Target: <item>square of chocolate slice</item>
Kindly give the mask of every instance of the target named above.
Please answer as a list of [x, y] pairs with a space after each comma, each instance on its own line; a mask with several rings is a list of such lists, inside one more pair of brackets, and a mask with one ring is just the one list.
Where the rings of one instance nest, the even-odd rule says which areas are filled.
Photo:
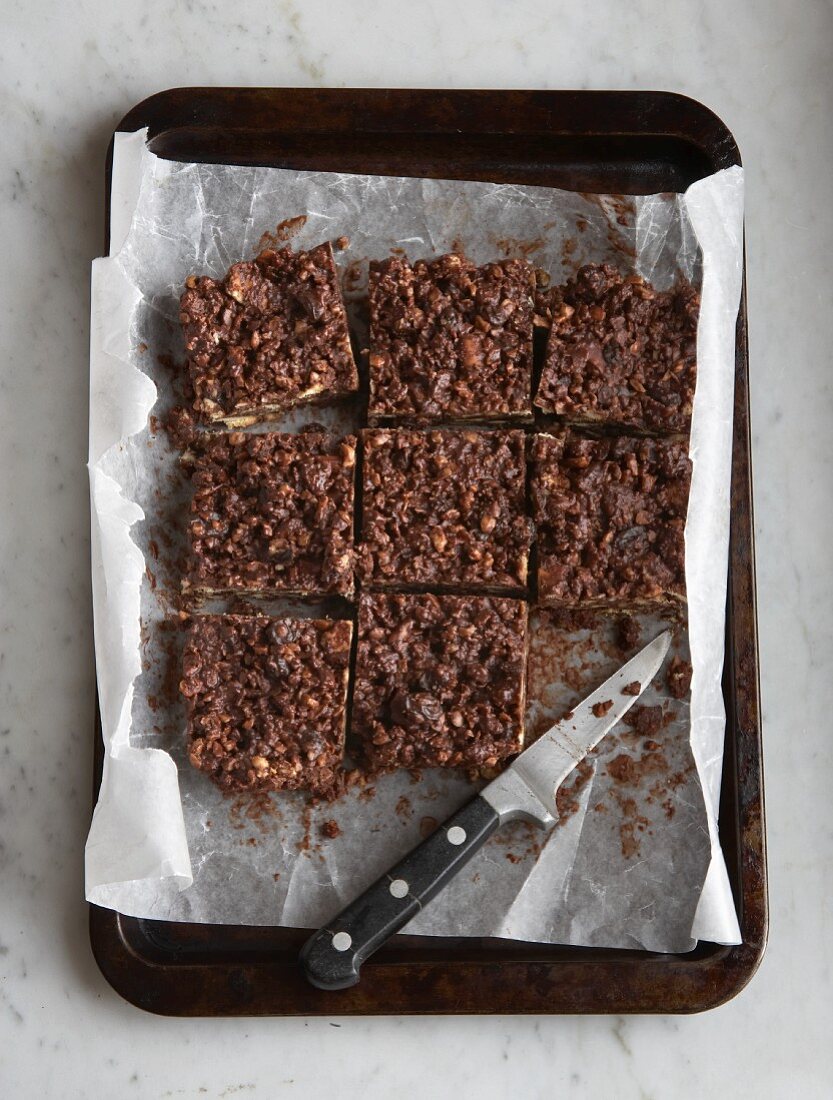
[[489, 768], [521, 750], [523, 744], [526, 670], [527, 607], [523, 602], [505, 598], [391, 593], [363, 593], [359, 603], [357, 652], [351, 728], [371, 769], [426, 766]]
[[398, 257], [371, 262], [369, 276], [370, 334], [370, 385], [369, 416], [372, 424], [403, 418], [431, 421], [484, 421], [531, 418], [531, 398], [534, 274], [529, 262], [513, 259], [477, 266], [461, 255], [452, 254], [429, 260], [408, 261]]
[[273, 619], [263, 615], [196, 615], [191, 623], [185, 645], [180, 689], [186, 701], [189, 757], [193, 767], [205, 772], [223, 791], [262, 791], [303, 789], [322, 796], [335, 791], [344, 750], [349, 659], [353, 625], [349, 621]]
[[536, 435], [533, 445], [532, 499], [538, 538], [538, 592], [540, 603], [571, 607], [610, 607], [624, 610], [655, 606], [678, 606], [685, 600], [685, 555], [684, 534], [691, 475], [687, 444], [679, 440], [638, 437], [590, 438], [568, 431], [555, 435]]
[[296, 435], [277, 433], [248, 434], [240, 432], [203, 435], [182, 460], [190, 467], [193, 489], [188, 530], [190, 553], [188, 576], [183, 582], [183, 592], [201, 596], [242, 593], [252, 596], [353, 594], [353, 522], [355, 437], [338, 438], [325, 432], [307, 431]]
[[583, 266], [574, 279], [550, 292], [552, 319], [544, 365], [535, 404], [545, 412], [556, 414], [573, 423], [607, 423], [644, 431], [676, 433], [689, 431], [696, 378], [696, 338], [700, 295], [686, 282], [666, 291], [658, 291], [638, 275], [623, 275], [609, 264]]
[[346, 315], [331, 245], [327, 242], [308, 251], [264, 251], [253, 261], [233, 264], [223, 280], [191, 275], [180, 300], [180, 317], [187, 355], [187, 382], [194, 412], [201, 421], [239, 427], [273, 417], [300, 403], [329, 400], [358, 390], [358, 375], [351, 347]]
[[533, 522], [525, 515], [526, 486], [525, 434], [518, 430], [421, 430], [379, 428], [363, 431], [363, 492], [361, 542], [358, 551], [362, 581], [370, 588], [408, 588], [475, 589], [492, 592], [518, 592], [526, 588]]

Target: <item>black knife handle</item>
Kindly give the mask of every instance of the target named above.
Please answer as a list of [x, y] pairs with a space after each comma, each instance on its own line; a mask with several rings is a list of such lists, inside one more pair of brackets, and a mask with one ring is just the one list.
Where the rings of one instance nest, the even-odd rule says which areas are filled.
[[398, 864], [379, 879], [329, 923], [310, 938], [301, 951], [300, 958], [306, 977], [316, 987], [328, 990], [347, 988], [357, 983], [361, 964], [399, 930], [456, 875], [499, 826], [499, 816], [489, 803], [478, 796], [445, 822]]

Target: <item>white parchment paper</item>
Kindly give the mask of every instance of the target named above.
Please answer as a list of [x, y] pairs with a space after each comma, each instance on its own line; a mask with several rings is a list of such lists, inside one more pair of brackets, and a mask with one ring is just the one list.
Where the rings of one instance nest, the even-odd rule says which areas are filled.
[[[312, 927], [322, 923], [473, 793], [466, 779], [440, 772], [386, 776], [370, 791], [353, 791], [331, 806], [308, 807], [302, 795], [278, 795], [255, 803], [225, 799], [186, 760], [183, 711], [176, 692], [181, 636], [172, 620], [172, 591], [179, 575], [187, 491], [166, 435], [154, 426], [176, 399], [175, 360], [182, 357], [176, 302], [187, 274], [221, 275], [234, 260], [250, 257], [282, 221], [306, 215], [290, 242], [299, 248], [347, 234], [350, 247], [338, 255], [352, 323], [360, 334], [367, 259], [401, 248], [413, 259], [462, 247], [479, 263], [501, 255], [525, 255], [559, 282], [582, 263], [608, 260], [664, 288], [681, 275], [701, 286], [697, 385], [691, 439], [694, 468], [685, 543], [690, 622], [676, 637], [674, 651], [693, 660], [691, 705], [669, 698], [662, 672], [643, 702], [664, 705], [665, 720], [646, 758], [643, 738], [623, 725], [607, 737], [562, 797], [562, 821], [547, 837], [521, 825], [496, 836], [469, 866], [406, 930], [416, 934], [490, 936], [547, 942], [684, 951], [699, 939], [740, 943], [737, 919], [716, 829], [725, 718], [721, 688], [728, 544], [734, 337], [742, 274], [743, 172], [734, 168], [700, 181], [684, 193], [624, 199], [513, 185], [377, 177], [168, 162], [153, 156], [142, 133], [115, 135], [110, 256], [94, 261], [92, 278], [90, 460], [96, 658], [105, 752], [104, 776], [86, 848], [87, 900], [132, 915], [183, 921]], [[536, 613], [532, 641], [529, 728], [540, 731], [621, 663], [612, 621], [588, 629], [567, 629]], [[350, 411], [315, 410], [288, 417], [287, 431], [312, 418], [346, 429], [355, 426]], [[334, 820], [341, 835], [324, 841], [321, 827]], [[641, 764], [632, 776], [620, 766], [624, 755]], [[644, 641], [663, 624], [642, 619]]]

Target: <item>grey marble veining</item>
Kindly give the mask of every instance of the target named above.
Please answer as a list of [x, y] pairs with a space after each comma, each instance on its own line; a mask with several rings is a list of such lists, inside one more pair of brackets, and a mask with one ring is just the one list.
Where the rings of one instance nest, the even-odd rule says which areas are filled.
[[[833, 1085], [826, 1010], [832, 1001], [829, 901], [833, 887], [831, 584], [833, 437], [830, 178], [833, 12], [826, 0], [761, 0], [578, 5], [484, 0], [416, 4], [393, 0], [165, 4], [94, 0], [66, 6], [39, 1], [5, 5], [0, 20], [0, 237], [3, 253], [0, 329], [0, 1059], [0, 1094], [18, 1097], [362, 1096], [545, 1098], [564, 1090], [588, 1097], [830, 1096]], [[155, 90], [192, 83], [237, 84], [517, 87], [658, 87], [683, 91], [709, 104], [735, 131], [746, 165], [748, 275], [761, 643], [772, 902], [772, 946], [748, 990], [726, 1007], [696, 1018], [559, 1018], [171, 1021], [142, 1014], [120, 1001], [99, 975], [88, 949], [82, 889], [82, 851], [89, 815], [93, 677], [89, 603], [86, 450], [89, 261], [103, 249], [103, 163], [109, 132], [127, 108]]]

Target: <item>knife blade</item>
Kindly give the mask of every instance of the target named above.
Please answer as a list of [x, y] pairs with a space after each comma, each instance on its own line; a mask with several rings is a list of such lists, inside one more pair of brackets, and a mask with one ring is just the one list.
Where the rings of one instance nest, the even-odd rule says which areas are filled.
[[[639, 698], [661, 666], [670, 644], [671, 631], [664, 631], [525, 750], [501, 774], [325, 926], [312, 935], [301, 950], [300, 961], [307, 979], [316, 987], [328, 990], [347, 988], [357, 983], [361, 964], [399, 930], [453, 878], [501, 825], [512, 820], [524, 819], [546, 829], [556, 822], [555, 794], [563, 781]], [[639, 682], [639, 692], [623, 694], [623, 687]]]

